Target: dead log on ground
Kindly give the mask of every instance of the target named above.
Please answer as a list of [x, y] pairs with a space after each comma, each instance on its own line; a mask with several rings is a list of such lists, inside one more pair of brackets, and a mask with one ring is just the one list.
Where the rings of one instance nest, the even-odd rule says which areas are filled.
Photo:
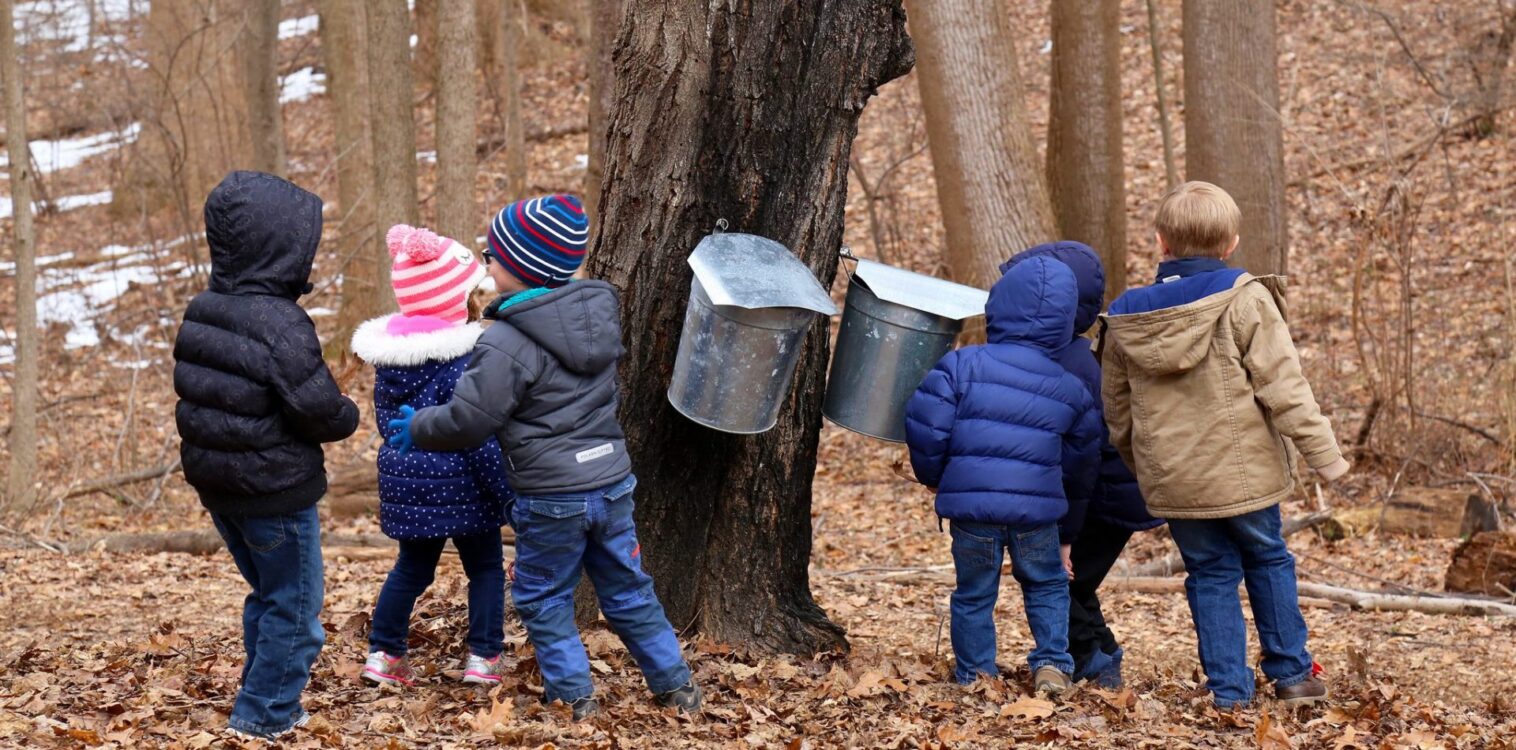
[[1481, 532], [1497, 530], [1499, 526], [1498, 507], [1482, 496], [1455, 488], [1404, 487], [1384, 505], [1341, 511], [1324, 524], [1324, 532], [1329, 539], [1342, 539], [1362, 534], [1374, 529], [1387, 533], [1423, 538], [1447, 539], [1471, 536]]
[[1469, 593], [1479, 593], [1506, 598], [1516, 597], [1516, 532], [1485, 532], [1473, 536], [1462, 544], [1454, 551], [1445, 579], [1445, 588], [1450, 591]]
[[[1345, 605], [1352, 609], [1367, 611], [1406, 611], [1430, 614], [1505, 617], [1516, 617], [1516, 605], [1483, 599], [1389, 594], [1357, 590], [1325, 584], [1298, 582], [1298, 590], [1303, 602], [1308, 598]], [[1184, 580], [1176, 578], [1139, 577], [1114, 577], [1106, 581], [1109, 589], [1149, 593], [1184, 593]]]

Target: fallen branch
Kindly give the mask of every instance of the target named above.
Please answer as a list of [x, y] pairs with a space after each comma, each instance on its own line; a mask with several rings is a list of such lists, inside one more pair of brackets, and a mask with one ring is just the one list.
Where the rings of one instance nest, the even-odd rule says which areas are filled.
[[87, 482], [77, 483], [69, 487], [61, 498], [66, 499], [101, 492], [107, 493], [122, 486], [156, 479], [180, 471], [182, 467], [179, 458], [169, 463], [155, 467]]
[[[1140, 565], [1118, 570], [1120, 576], [1131, 577], [1168, 576], [1184, 571], [1182, 556], [1175, 550], [1161, 559]], [[1282, 536], [1286, 539], [1301, 531], [1315, 527], [1331, 519], [1333, 514], [1329, 511], [1320, 511], [1303, 516], [1285, 520], [1282, 526]]]
[[[1504, 617], [1516, 617], [1516, 606], [1486, 599], [1445, 597], [1428, 597], [1363, 591], [1326, 584], [1299, 582], [1296, 587], [1303, 601], [1307, 598], [1343, 605], [1355, 610], [1388, 612], [1405, 611], [1429, 614]], [[1184, 579], [1151, 577], [1120, 577], [1108, 579], [1106, 585], [1109, 589], [1156, 594], [1184, 593]]]

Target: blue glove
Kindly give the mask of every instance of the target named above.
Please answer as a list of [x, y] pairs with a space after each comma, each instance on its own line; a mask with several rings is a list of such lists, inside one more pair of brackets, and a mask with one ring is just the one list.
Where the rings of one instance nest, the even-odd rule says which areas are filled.
[[414, 447], [414, 441], [411, 432], [411, 424], [416, 410], [408, 405], [401, 405], [398, 410], [402, 416], [398, 419], [389, 420], [388, 427], [397, 431], [395, 435], [388, 439], [387, 443], [401, 454], [405, 454]]

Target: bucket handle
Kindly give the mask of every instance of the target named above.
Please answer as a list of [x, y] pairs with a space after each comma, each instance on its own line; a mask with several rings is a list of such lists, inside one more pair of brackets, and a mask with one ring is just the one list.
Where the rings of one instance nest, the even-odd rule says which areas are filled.
[[848, 267], [846, 261], [851, 259], [856, 265], [859, 260], [848, 245], [842, 245], [839, 250], [840, 265], [847, 276], [849, 280], [850, 285], [854, 283], [854, 276], [852, 272]]

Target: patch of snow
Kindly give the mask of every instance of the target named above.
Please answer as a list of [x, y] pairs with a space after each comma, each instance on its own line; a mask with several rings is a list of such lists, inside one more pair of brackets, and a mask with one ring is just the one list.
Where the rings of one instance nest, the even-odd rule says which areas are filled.
[[587, 170], [589, 158], [587, 154], [577, 154], [574, 158], [573, 169], [580, 170]]
[[1045, 41], [1041, 48], [1039, 50], [1040, 54], [1046, 55], [1052, 52], [1053, 48], [1053, 43], [1051, 39]]
[[[55, 255], [38, 257], [35, 260], [35, 264], [39, 268], [65, 261], [73, 259], [76, 255], [71, 251]], [[0, 262], [0, 273], [14, 273], [17, 265], [13, 262]]]
[[420, 161], [430, 163], [435, 163], [437, 159], [437, 153], [434, 149], [430, 151], [423, 151], [417, 152], [417, 159]]
[[324, 93], [326, 89], [325, 85], [326, 77], [324, 73], [317, 72], [313, 67], [306, 67], [282, 77], [280, 99], [281, 103], [304, 101], [316, 95]]
[[[109, 203], [113, 197], [112, 191], [108, 190], [97, 193], [63, 197], [56, 200], [53, 205], [59, 213], [69, 211], [79, 208]], [[7, 196], [0, 196], [0, 219], [9, 218], [13, 216], [13, 201]]]
[[306, 310], [307, 315], [312, 318], [324, 317], [328, 317], [336, 314], [336, 311], [330, 308], [324, 307], [314, 307]]
[[277, 35], [279, 40], [284, 40], [307, 35], [316, 32], [319, 26], [319, 15], [313, 14], [299, 18], [283, 20], [279, 23]]
[[[135, 140], [141, 132], [141, 125], [134, 123], [121, 132], [109, 132], [67, 139], [31, 141], [29, 145], [33, 156], [41, 172], [46, 174], [79, 166], [87, 159], [110, 151]], [[0, 168], [9, 168], [9, 152], [0, 159]]]
[[[89, 5], [86, 0], [35, 0], [31, 2], [19, 3], [13, 8], [18, 29], [17, 44], [26, 44], [42, 42], [57, 43], [64, 52], [80, 52], [88, 49], [93, 40], [97, 44], [107, 37], [97, 36], [92, 40], [91, 36]], [[142, 0], [95, 0], [97, 31], [100, 22], [117, 22], [129, 19], [147, 7], [148, 3]]]

